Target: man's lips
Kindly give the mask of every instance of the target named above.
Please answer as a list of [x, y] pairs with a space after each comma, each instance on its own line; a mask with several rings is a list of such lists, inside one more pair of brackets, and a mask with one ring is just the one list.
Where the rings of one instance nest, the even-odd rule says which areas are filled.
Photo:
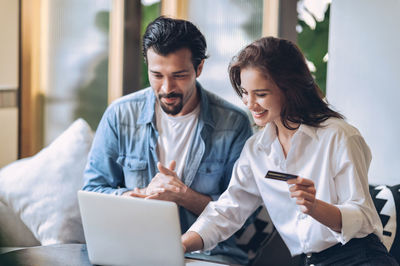
[[159, 99], [164, 103], [168, 105], [171, 105], [175, 103], [178, 99], [182, 99], [182, 94], [176, 93], [172, 93], [168, 94], [161, 94], [159, 95]]
[[168, 105], [175, 103], [178, 98], [179, 97], [170, 97], [168, 98], [164, 97], [160, 99], [162, 99], [162, 101], [166, 104], [170, 104]]

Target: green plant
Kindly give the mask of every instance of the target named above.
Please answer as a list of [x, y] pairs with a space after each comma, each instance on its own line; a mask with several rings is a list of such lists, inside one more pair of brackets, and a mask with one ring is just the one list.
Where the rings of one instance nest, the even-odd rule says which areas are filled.
[[[151, 5], [145, 6], [147, 5], [142, 5], [142, 10], [141, 31], [141, 39], [143, 35], [148, 24], [160, 15], [160, 6], [161, 8], [160, 2], [158, 2]], [[150, 85], [148, 78], [147, 70], [147, 64], [145, 63], [143, 57], [141, 60], [141, 88], [149, 87]]]
[[316, 82], [319, 86], [325, 95], [326, 91], [327, 61], [324, 58], [328, 51], [329, 22], [330, 4], [325, 13], [324, 19], [322, 21], [318, 21], [313, 14], [309, 12], [316, 22], [315, 29], [311, 29], [309, 25], [302, 20], [298, 20], [298, 24], [301, 26], [302, 30], [298, 35], [297, 41], [299, 46], [307, 59], [313, 63], [316, 69], [313, 73]]

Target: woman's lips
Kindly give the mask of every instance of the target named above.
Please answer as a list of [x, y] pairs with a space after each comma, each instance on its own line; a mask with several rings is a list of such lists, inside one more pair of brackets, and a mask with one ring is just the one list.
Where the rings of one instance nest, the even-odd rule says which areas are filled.
[[252, 111], [253, 117], [258, 118], [260, 118], [266, 114], [267, 110], [262, 110], [264, 111], [257, 112], [253, 111], [253, 113]]

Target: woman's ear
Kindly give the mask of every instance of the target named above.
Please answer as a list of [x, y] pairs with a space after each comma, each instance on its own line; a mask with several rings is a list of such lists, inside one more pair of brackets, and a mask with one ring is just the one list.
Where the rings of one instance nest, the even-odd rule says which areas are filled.
[[199, 77], [202, 72], [203, 67], [205, 60], [203, 59], [198, 66], [196, 72], [196, 78]]

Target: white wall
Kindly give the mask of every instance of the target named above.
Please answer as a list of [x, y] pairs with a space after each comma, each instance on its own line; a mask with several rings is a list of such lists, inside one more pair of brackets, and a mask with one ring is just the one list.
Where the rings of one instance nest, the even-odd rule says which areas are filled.
[[383, 1], [371, 0], [333, 0], [331, 8], [329, 43], [329, 52], [327, 94], [328, 101], [347, 117], [348, 121], [359, 129], [371, 148], [373, 157], [369, 174], [370, 183], [380, 183], [393, 184], [400, 183], [400, 146], [399, 142], [400, 118], [399, 112], [400, 100], [400, 0], [387, 0]]
[[[17, 90], [18, 86], [18, 31], [19, 26], [18, 19], [18, 5], [19, 1], [13, 0], [0, 0], [0, 95], [2, 90], [8, 90], [12, 89]], [[18, 111], [17, 107], [12, 107], [2, 108], [0, 105], [0, 167], [1, 167], [17, 159], [18, 145]]]
[[17, 159], [18, 153], [17, 147], [18, 139], [17, 129], [18, 113], [17, 108], [0, 108], [0, 121], [1, 125], [0, 136], [0, 167], [2, 167], [13, 161]]
[[17, 88], [18, 76], [18, 6], [19, 1], [13, 0], [0, 0], [0, 69], [0, 89], [4, 89]]

